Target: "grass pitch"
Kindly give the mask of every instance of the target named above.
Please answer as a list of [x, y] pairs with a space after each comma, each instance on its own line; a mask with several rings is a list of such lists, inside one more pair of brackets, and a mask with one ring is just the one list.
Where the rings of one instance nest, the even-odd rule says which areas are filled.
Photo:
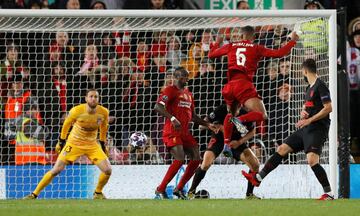
[[15, 215], [20, 216], [80, 216], [84, 215], [89, 216], [95, 215], [108, 216], [116, 215], [117, 216], [144, 215], [165, 216], [175, 216], [179, 215], [192, 216], [208, 216], [212, 215], [227, 216], [238, 216], [242, 215], [251, 216], [255, 215], [264, 216], [279, 216], [283, 215], [290, 216], [313, 216], [311, 215], [320, 216], [351, 216], [360, 214], [360, 200], [344, 200], [324, 201], [310, 200], [306, 199], [302, 200], [287, 200], [283, 199], [277, 200], [236, 200], [238, 199], [222, 200], [211, 199], [209, 200], [116, 200], [0, 200], [0, 215], [9, 216]]

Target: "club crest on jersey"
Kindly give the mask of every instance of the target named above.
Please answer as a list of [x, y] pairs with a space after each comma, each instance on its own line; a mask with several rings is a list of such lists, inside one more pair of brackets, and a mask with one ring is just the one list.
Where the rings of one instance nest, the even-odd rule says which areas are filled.
[[215, 119], [215, 113], [213, 112], [212, 111], [209, 115], [210, 119]]
[[97, 119], [97, 123], [98, 125], [102, 124], [102, 120], [99, 116]]

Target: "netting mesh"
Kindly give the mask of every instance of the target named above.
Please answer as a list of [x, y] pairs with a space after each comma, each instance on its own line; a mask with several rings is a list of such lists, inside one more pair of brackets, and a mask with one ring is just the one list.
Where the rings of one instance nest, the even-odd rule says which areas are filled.
[[[70, 108], [84, 102], [84, 95], [88, 88], [100, 89], [101, 103], [110, 110], [110, 126], [109, 131], [110, 157], [112, 164], [170, 164], [171, 158], [162, 142], [162, 131], [164, 119], [153, 112], [155, 101], [164, 87], [172, 83], [172, 71], [179, 66], [184, 66], [190, 73], [189, 89], [194, 93], [196, 113], [204, 117], [217, 106], [223, 103], [221, 93], [221, 89], [226, 82], [227, 58], [209, 59], [207, 54], [220, 28], [229, 28], [250, 25], [256, 27], [256, 42], [275, 49], [283, 45], [289, 33], [296, 28], [304, 32], [300, 40], [289, 56], [277, 59], [265, 59], [260, 62], [254, 79], [258, 92], [263, 99], [270, 119], [257, 128], [257, 133], [250, 143], [262, 163], [272, 154], [277, 146], [294, 130], [303, 102], [305, 85], [300, 67], [305, 58], [312, 57], [317, 60], [321, 79], [328, 83], [328, 50], [327, 19], [313, 17], [299, 18], [259, 17], [237, 18], [199, 18], [195, 17], [183, 18], [132, 18], [122, 17], [86, 18], [68, 17], [62, 18], [44, 17], [40, 18], [24, 17], [0, 17], [1, 71], [2, 139], [2, 152], [1, 156], [3, 165], [48, 164], [54, 164], [56, 157], [54, 148], [59, 136], [61, 125]], [[16, 157], [15, 150], [18, 131], [25, 131], [26, 137], [46, 148], [45, 161], [38, 159], [21, 159]], [[130, 147], [129, 138], [136, 130], [147, 134], [148, 141], [145, 147], [136, 150]], [[203, 154], [211, 134], [206, 131], [200, 131], [195, 124], [191, 130], [199, 142]], [[21, 104], [17, 100], [13, 108], [14, 115], [7, 114], [5, 108], [10, 98], [23, 97], [28, 90], [32, 94]], [[306, 163], [303, 153], [289, 156], [287, 163]], [[220, 155], [215, 163], [226, 164], [235, 162]], [[326, 144], [321, 159], [328, 163], [328, 146]], [[21, 73], [23, 86], [16, 86], [13, 81]], [[82, 164], [90, 164], [86, 158], [81, 158], [75, 163]], [[31, 125], [23, 124], [24, 118], [31, 118]], [[229, 33], [226, 39], [230, 40]]]

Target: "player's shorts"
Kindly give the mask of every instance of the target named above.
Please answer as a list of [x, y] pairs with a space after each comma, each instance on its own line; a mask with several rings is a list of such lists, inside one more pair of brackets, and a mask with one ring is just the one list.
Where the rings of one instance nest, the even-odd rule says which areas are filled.
[[227, 83], [222, 90], [222, 94], [227, 105], [231, 105], [235, 102], [237, 102], [243, 105], [248, 99], [255, 98], [261, 98], [258, 94], [255, 87], [252, 82], [249, 81], [245, 79], [236, 79], [238, 80], [233, 80]]
[[[214, 154], [216, 159], [222, 152], [224, 147], [224, 143], [223, 140], [220, 140], [215, 137], [212, 137], [209, 142], [207, 147], [206, 151], [212, 151]], [[247, 144], [243, 144], [238, 147], [239, 148], [233, 149], [232, 150], [231, 148], [233, 157], [236, 161], [240, 161], [240, 157], [241, 153], [249, 146]]]
[[317, 154], [320, 155], [322, 151], [322, 148], [324, 144], [328, 137], [328, 130], [327, 128], [322, 126], [318, 127], [316, 127], [309, 125], [311, 126], [308, 126], [298, 130], [285, 139], [284, 143], [288, 145], [293, 149], [294, 153], [304, 150], [306, 154], [307, 153], [312, 152]]
[[163, 139], [164, 143], [167, 148], [170, 148], [179, 145], [183, 145], [184, 148], [190, 148], [197, 147], [198, 145], [198, 144], [194, 137], [189, 133], [185, 134], [177, 134], [164, 136]]
[[67, 143], [62, 150], [57, 158], [67, 163], [72, 163], [77, 160], [80, 156], [85, 155], [90, 159], [93, 164], [95, 164], [95, 165], [108, 158], [102, 149], [100, 145], [94, 145], [94, 147], [89, 149], [83, 149], [71, 144]]

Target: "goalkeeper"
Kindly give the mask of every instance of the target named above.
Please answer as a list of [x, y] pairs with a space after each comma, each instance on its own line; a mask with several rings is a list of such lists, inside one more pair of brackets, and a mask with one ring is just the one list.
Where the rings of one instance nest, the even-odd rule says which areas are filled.
[[[86, 155], [94, 164], [98, 166], [101, 172], [97, 186], [93, 195], [93, 199], [106, 199], [102, 191], [103, 188], [109, 179], [112, 171], [110, 163], [107, 155], [108, 153], [105, 144], [106, 136], [108, 128], [108, 122], [109, 110], [99, 104], [99, 94], [97, 90], [93, 89], [89, 89], [85, 96], [86, 104], [81, 104], [72, 108], [63, 125], [59, 141], [56, 147], [56, 150], [59, 155], [57, 160], [53, 168], [47, 172], [37, 186], [33, 193], [25, 197], [25, 199], [36, 199], [40, 193], [53, 179], [57, 175], [64, 169], [67, 164], [72, 163], [82, 155]], [[97, 139], [98, 130], [100, 130], [100, 145], [98, 144]], [[66, 141], [66, 139], [71, 126], [73, 127]]]

